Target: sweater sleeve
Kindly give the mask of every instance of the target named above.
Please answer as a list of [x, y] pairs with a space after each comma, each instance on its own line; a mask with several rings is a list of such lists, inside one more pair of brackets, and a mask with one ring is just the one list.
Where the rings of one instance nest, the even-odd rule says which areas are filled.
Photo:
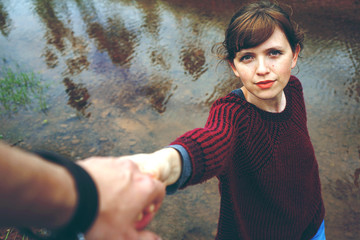
[[[245, 115], [244, 110], [237, 102], [238, 97], [234, 95], [229, 95], [227, 97], [217, 100], [211, 108], [207, 122], [203, 128], [197, 128], [184, 134], [171, 143], [171, 145], [175, 145], [182, 146], [186, 151], [189, 157], [191, 164], [191, 174], [188, 181], [182, 186], [180, 188], [190, 185], [200, 183], [212, 177], [217, 176], [225, 172], [228, 166], [228, 162], [232, 158], [235, 144], [235, 136], [239, 135], [239, 128], [234, 127], [244, 125], [239, 123], [239, 119], [244, 119], [240, 117]], [[246, 129], [242, 127], [241, 129]]]
[[192, 168], [190, 158], [188, 153], [185, 148], [180, 145], [171, 145], [167, 147], [169, 147], [173, 148], [176, 150], [177, 150], [181, 157], [182, 165], [182, 169], [180, 177], [178, 180], [178, 181], [171, 185], [166, 188], [166, 193], [169, 195], [173, 194], [180, 188], [185, 185], [185, 184], [189, 179], [191, 175], [192, 171]]

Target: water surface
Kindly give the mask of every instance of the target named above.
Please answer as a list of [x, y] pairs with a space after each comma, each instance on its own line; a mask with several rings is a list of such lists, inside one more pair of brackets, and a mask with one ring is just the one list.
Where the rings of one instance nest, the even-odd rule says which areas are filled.
[[[3, 67], [36, 73], [45, 91], [47, 111], [41, 111], [35, 97], [33, 103], [18, 107], [16, 111], [8, 111], [0, 104], [0, 135], [5, 141], [27, 149], [39, 148], [56, 151], [74, 160], [81, 159], [94, 155], [121, 155], [153, 151], [166, 145], [185, 131], [202, 126], [205, 122], [212, 102], [241, 85], [225, 65], [217, 65], [218, 61], [211, 53], [211, 48], [214, 43], [222, 41], [224, 29], [235, 10], [248, 1], [214, 0], [191, 1], [185, 0], [102, 0], [97, 1], [67, 0], [63, 1], [25, 0], [14, 1], [0, 0], [0, 63]], [[286, 1], [293, 9], [294, 17], [306, 31], [305, 47], [295, 73], [303, 83], [308, 114], [308, 126], [319, 164], [326, 210], [326, 231], [328, 239], [360, 239], [360, 181], [358, 177], [360, 170], [360, 78], [359, 74], [360, 46], [360, 5], [355, 1], [339, 1], [335, 3], [330, 1]], [[167, 239], [213, 239], [215, 235], [219, 208], [219, 199], [216, 180], [189, 188], [167, 197], [160, 212], [149, 227]]]

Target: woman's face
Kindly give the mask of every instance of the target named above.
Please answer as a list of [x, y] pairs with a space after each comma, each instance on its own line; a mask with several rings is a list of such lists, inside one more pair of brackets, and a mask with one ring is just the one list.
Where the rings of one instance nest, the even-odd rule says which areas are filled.
[[286, 36], [280, 28], [276, 27], [270, 38], [261, 44], [253, 48], [239, 50], [236, 55], [232, 63], [230, 64], [235, 75], [240, 78], [244, 86], [245, 94], [248, 101], [256, 105], [256, 102], [264, 100], [271, 100], [280, 101], [283, 91], [289, 80], [291, 73], [291, 69], [295, 67], [300, 49], [299, 45], [293, 52], [287, 39]]

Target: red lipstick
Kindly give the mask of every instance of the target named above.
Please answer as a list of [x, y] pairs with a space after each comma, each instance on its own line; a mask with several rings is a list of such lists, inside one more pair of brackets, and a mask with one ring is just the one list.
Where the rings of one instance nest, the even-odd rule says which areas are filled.
[[270, 80], [267, 80], [263, 81], [256, 83], [257, 86], [263, 89], [265, 89], [269, 88], [273, 85], [274, 81]]

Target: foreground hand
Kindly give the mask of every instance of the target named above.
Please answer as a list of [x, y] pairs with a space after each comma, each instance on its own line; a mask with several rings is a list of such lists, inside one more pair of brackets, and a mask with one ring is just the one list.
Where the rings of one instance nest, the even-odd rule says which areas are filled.
[[151, 232], [143, 230], [150, 222], [159, 208], [165, 195], [165, 185], [146, 174], [141, 173], [136, 164], [129, 160], [117, 158], [105, 157], [94, 157], [81, 161], [76, 162], [83, 167], [92, 177], [97, 186], [99, 194], [99, 211], [98, 216], [93, 225], [86, 235], [86, 240], [98, 240], [102, 239], [113, 240], [151, 240], [160, 239], [157, 235]]

